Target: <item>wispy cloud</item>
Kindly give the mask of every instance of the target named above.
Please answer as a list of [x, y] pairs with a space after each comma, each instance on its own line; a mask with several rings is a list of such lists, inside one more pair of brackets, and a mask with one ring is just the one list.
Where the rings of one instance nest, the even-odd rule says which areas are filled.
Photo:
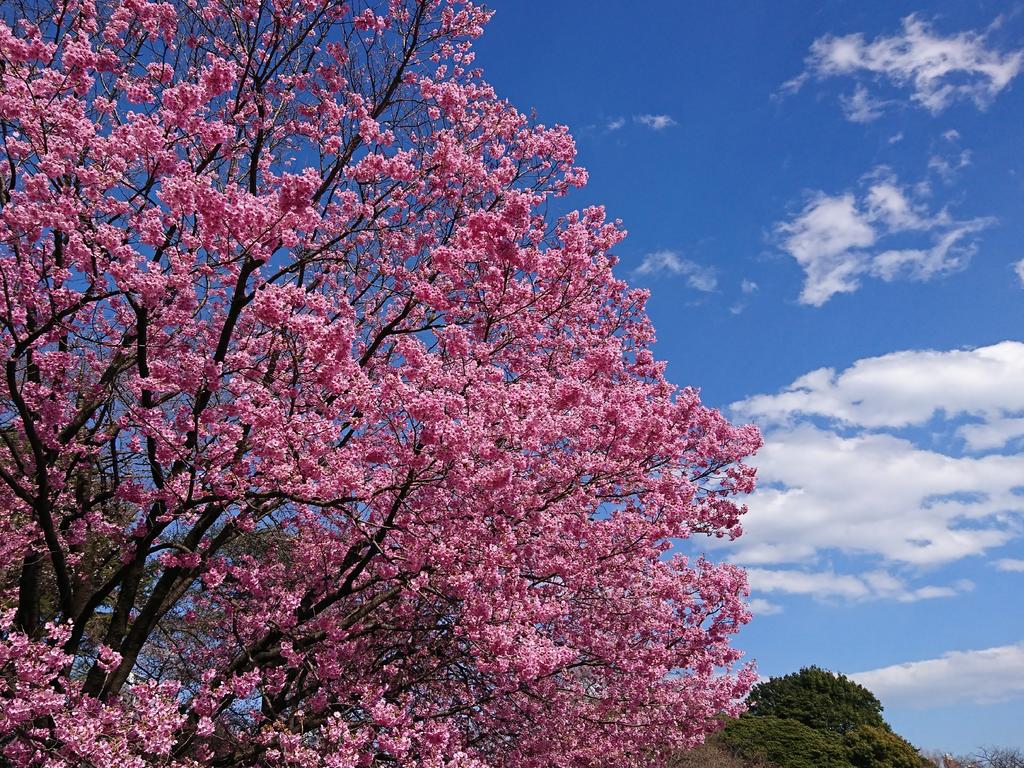
[[[1018, 75], [1024, 62], [1024, 50], [1002, 51], [990, 45], [987, 32], [967, 31], [945, 36], [936, 32], [931, 25], [916, 15], [903, 18], [902, 33], [868, 40], [860, 33], [842, 36], [826, 35], [814, 41], [807, 58], [805, 71], [782, 86], [782, 94], [796, 92], [811, 78], [820, 80], [840, 76], [863, 77], [886, 81], [895, 88], [910, 90], [910, 100], [937, 115], [957, 100], [969, 100], [982, 110]], [[852, 97], [845, 97], [844, 110], [851, 120], [863, 122], [877, 117], [884, 103], [872, 100], [866, 88], [859, 84]]]
[[734, 315], [739, 315], [747, 308], [747, 301], [751, 295], [757, 291], [759, 287], [757, 283], [749, 279], [743, 278], [740, 283], [741, 298], [729, 307], [729, 311]]
[[928, 163], [928, 170], [934, 173], [947, 183], [951, 183], [960, 171], [971, 165], [972, 153], [970, 149], [964, 149], [952, 155], [935, 154], [930, 157]]
[[847, 119], [852, 122], [865, 123], [871, 122], [882, 116], [884, 108], [889, 102], [884, 101], [873, 98], [863, 85], [858, 84], [853, 93], [847, 96], [840, 96], [840, 102]]
[[885, 599], [908, 603], [923, 600], [950, 597], [973, 589], [973, 583], [963, 580], [951, 586], [928, 585], [919, 587], [909, 586], [906, 581], [884, 570], [879, 569], [856, 575], [838, 574], [833, 571], [815, 571], [799, 569], [782, 569], [748, 568], [747, 573], [751, 589], [756, 592], [780, 593], [804, 595], [826, 600], [839, 599], [856, 601], [874, 599]]
[[997, 569], [1001, 571], [1007, 572], [1024, 573], [1024, 559], [1006, 558], [995, 560], [994, 564]]
[[756, 616], [764, 616], [775, 615], [783, 612], [783, 607], [766, 599], [760, 598], [752, 598], [747, 603], [749, 610]]
[[1020, 282], [1022, 287], [1024, 287], [1024, 258], [1013, 263], [1012, 267], [1017, 277]]
[[1024, 696], [1024, 642], [979, 650], [951, 651], [938, 658], [909, 662], [853, 674], [851, 678], [876, 694], [887, 707], [900, 705], [918, 708], [927, 708], [960, 703], [988, 704], [1002, 702]]
[[669, 115], [665, 114], [641, 114], [633, 117], [634, 121], [649, 128], [656, 131], [660, 131], [669, 127], [675, 126], [677, 123], [675, 119]]
[[609, 120], [606, 124], [606, 129], [610, 131], [616, 131], [624, 127], [626, 121], [624, 117], [619, 117]]
[[776, 225], [776, 234], [782, 238], [781, 247], [794, 258], [804, 270], [806, 275], [805, 283], [800, 299], [802, 303], [820, 306], [837, 293], [856, 291], [858, 275], [865, 271], [865, 259], [860, 255], [861, 250], [874, 245], [877, 236], [874, 228], [859, 209], [857, 201], [852, 193], [830, 196], [822, 192], [811, 198], [797, 217], [791, 221]]
[[[794, 258], [805, 272], [805, 281], [800, 297], [801, 303], [820, 306], [836, 294], [853, 292], [859, 288], [861, 279], [867, 275], [891, 282], [901, 277], [922, 282], [964, 268], [977, 247], [970, 236], [993, 223], [992, 219], [982, 218], [960, 221], [953, 219], [945, 208], [932, 214], [921, 199], [920, 190], [905, 187], [886, 168], [879, 168], [864, 177], [861, 191], [830, 195], [820, 191], [810, 197], [798, 215], [775, 226], [775, 235], [781, 249]], [[895, 235], [914, 237], [924, 242], [911, 247], [885, 248], [885, 241]]]
[[647, 254], [640, 265], [633, 273], [638, 276], [667, 274], [686, 277], [688, 285], [692, 288], [704, 292], [714, 291], [717, 287], [717, 278], [713, 268], [704, 266], [683, 257], [677, 251], [667, 250], [659, 250]]

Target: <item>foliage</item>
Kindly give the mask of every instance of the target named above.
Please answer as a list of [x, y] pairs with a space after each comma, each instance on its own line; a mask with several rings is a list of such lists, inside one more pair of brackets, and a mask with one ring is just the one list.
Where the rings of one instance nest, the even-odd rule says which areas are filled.
[[689, 390], [671, 388], [653, 357], [643, 295], [612, 277], [612, 250], [625, 234], [597, 207], [546, 220], [550, 199], [584, 183], [567, 130], [535, 124], [497, 97], [473, 66], [472, 45], [490, 14], [463, 0], [295, 0], [115, 0], [45, 3], [11, 0], [0, 24], [0, 344], [4, 360], [0, 428], [0, 760], [16, 766], [407, 766], [633, 766], [659, 749], [691, 746], [743, 697], [753, 679], [728, 641], [746, 619], [744, 573], [735, 567], [663, 556], [674, 537], [738, 535], [741, 507], [731, 497], [752, 489], [754, 472], [741, 461], [760, 445], [756, 429], [733, 427]]
[[850, 768], [841, 739], [838, 735], [815, 730], [794, 719], [782, 719], [772, 716], [743, 715], [726, 726], [716, 738], [736, 755], [746, 759], [766, 761], [779, 768]]
[[846, 733], [842, 740], [850, 763], [857, 768], [927, 768], [930, 764], [911, 744], [887, 728], [869, 725], [862, 725]]
[[833, 766], [837, 768], [925, 768], [932, 764], [910, 744], [892, 731], [881, 717], [881, 705], [871, 692], [842, 676], [813, 666], [796, 673], [758, 684], [751, 691], [749, 713], [729, 723], [711, 742], [723, 744], [736, 756], [770, 762], [779, 768], [801, 768], [813, 766]]
[[759, 683], [752, 689], [748, 699], [751, 714], [796, 720], [813, 729], [843, 734], [863, 725], [885, 728], [885, 723], [881, 716], [882, 705], [870, 691], [840, 674], [836, 674], [812, 665], [794, 673]]

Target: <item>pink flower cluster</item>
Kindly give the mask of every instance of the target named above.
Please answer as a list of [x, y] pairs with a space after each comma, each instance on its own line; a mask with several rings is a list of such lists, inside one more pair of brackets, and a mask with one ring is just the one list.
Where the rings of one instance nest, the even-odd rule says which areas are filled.
[[653, 356], [644, 295], [615, 277], [613, 251], [625, 232], [597, 206], [551, 221], [547, 201], [585, 183], [568, 130], [536, 124], [497, 97], [474, 66], [472, 46], [490, 13], [467, 0], [340, 2], [75, 0], [53, 14], [0, 26], [0, 344], [5, 366], [0, 409], [0, 762], [16, 766], [163, 766], [559, 768], [655, 765], [666, 750], [695, 745], [740, 703], [754, 677], [730, 639], [748, 618], [742, 570], [669, 552], [690, 536], [735, 536], [755, 474], [743, 461], [761, 445], [756, 429], [731, 425], [691, 390], [674, 388]]

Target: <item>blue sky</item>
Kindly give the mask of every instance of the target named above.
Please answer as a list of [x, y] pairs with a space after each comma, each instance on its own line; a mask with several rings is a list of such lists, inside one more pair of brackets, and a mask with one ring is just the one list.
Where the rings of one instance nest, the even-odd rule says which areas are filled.
[[1024, 4], [982, 1], [937, 3], [873, 2], [698, 3], [492, 0], [495, 16], [478, 47], [478, 62], [501, 95], [547, 124], [569, 124], [591, 183], [570, 204], [602, 203], [631, 233], [618, 250], [620, 276], [651, 290], [650, 310], [673, 382], [701, 386], [705, 402], [762, 425], [767, 445], [758, 458], [763, 486], [751, 500], [744, 539], [713, 554], [748, 566], [757, 616], [739, 640], [767, 677], [815, 663], [857, 677], [880, 696], [893, 727], [920, 747], [966, 752], [986, 744], [1024, 745], [1024, 455]]

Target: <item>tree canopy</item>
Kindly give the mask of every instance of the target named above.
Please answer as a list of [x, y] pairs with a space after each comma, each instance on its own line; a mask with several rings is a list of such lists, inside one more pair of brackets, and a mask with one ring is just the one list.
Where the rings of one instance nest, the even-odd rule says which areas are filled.
[[844, 734], [860, 726], [885, 727], [881, 703], [870, 691], [841, 674], [836, 674], [815, 666], [811, 666], [781, 677], [775, 677], [754, 686], [748, 698], [750, 712], [755, 715], [795, 720], [813, 729]]
[[642, 293], [612, 274], [623, 231], [599, 206], [550, 217], [551, 200], [586, 182], [567, 128], [540, 125], [497, 96], [474, 64], [473, 44], [490, 16], [483, 6], [461, 0], [210, 0], [80, 0], [52, 3], [11, 0], [0, 19], [0, 349], [0, 762], [16, 766], [340, 768], [344, 766], [625, 766], [699, 742], [722, 713], [735, 713], [754, 678], [730, 640], [747, 618], [745, 573], [730, 565], [666, 554], [672, 540], [699, 535], [734, 537], [755, 473], [743, 461], [761, 445], [756, 428], [736, 426], [663, 378]]
[[861, 725], [844, 734], [843, 743], [849, 762], [856, 768], [929, 768], [930, 764], [910, 743], [890, 730], [887, 726]]
[[850, 768], [841, 740], [831, 733], [818, 731], [796, 720], [767, 716], [744, 715], [727, 726], [721, 733], [720, 740], [738, 755], [750, 760], [764, 760], [778, 768]]
[[794, 673], [759, 683], [751, 691], [749, 713], [728, 722], [712, 743], [726, 747], [731, 754], [749, 761], [766, 762], [779, 768], [809, 768], [816, 766], [839, 768], [928, 768], [931, 764], [907, 741], [893, 732], [881, 715], [882, 705], [871, 692], [842, 675], [811, 666]]

